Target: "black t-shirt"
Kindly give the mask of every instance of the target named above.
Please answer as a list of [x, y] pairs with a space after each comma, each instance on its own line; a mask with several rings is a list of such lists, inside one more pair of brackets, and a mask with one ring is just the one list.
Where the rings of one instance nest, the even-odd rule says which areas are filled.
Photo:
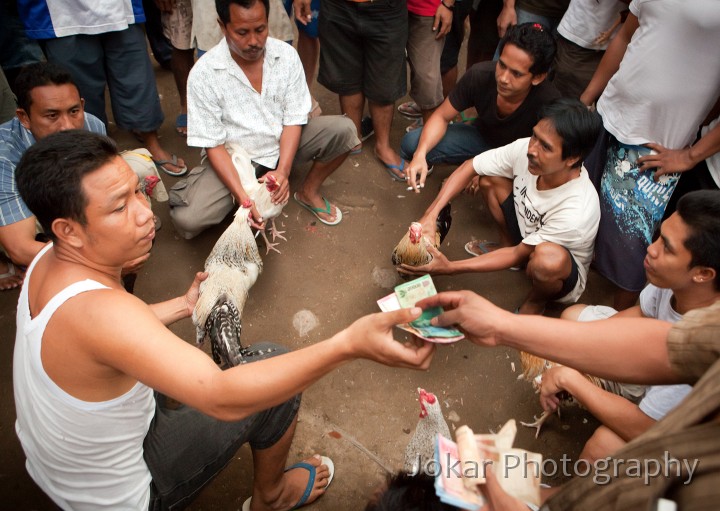
[[499, 117], [497, 109], [497, 87], [495, 77], [495, 62], [488, 61], [479, 63], [471, 67], [463, 76], [449, 95], [449, 101], [454, 108], [461, 112], [474, 106], [478, 113], [478, 117], [474, 124], [488, 144], [494, 148], [506, 145], [520, 138], [532, 136], [532, 129], [539, 120], [539, 112], [542, 106], [560, 97], [559, 93], [547, 79], [537, 86], [533, 86], [525, 101], [521, 104], [515, 112], [503, 118]]

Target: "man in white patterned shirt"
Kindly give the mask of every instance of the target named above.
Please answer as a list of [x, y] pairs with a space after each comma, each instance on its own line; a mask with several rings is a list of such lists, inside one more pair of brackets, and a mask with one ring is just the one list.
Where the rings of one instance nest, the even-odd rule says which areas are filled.
[[268, 0], [215, 0], [224, 39], [198, 61], [191, 72], [188, 82], [188, 145], [205, 148], [206, 156], [187, 178], [176, 185], [171, 192], [171, 217], [177, 231], [189, 240], [206, 228], [219, 223], [236, 204], [252, 207], [253, 224], [260, 225], [262, 220], [243, 187], [225, 146], [228, 142], [238, 144], [248, 153], [259, 177], [273, 174], [280, 186], [272, 195], [274, 203], [286, 202], [290, 196], [288, 178], [293, 165], [313, 160], [312, 166], [294, 196], [298, 203], [327, 225], [337, 225], [343, 217], [341, 211], [321, 195], [320, 187], [326, 178], [342, 164], [351, 149], [359, 143], [353, 123], [343, 116], [322, 116], [308, 121], [311, 99], [300, 60], [295, 50], [284, 42], [268, 37]]

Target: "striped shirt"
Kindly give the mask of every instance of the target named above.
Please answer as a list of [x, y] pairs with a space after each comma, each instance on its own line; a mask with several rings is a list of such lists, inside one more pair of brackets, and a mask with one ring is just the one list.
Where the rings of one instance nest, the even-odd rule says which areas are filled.
[[[31, 132], [21, 124], [18, 118], [14, 118], [0, 126], [0, 226], [9, 225], [33, 216], [21, 197], [17, 188], [15, 177], [15, 169], [26, 150], [36, 142]], [[86, 112], [85, 114], [84, 129], [93, 133], [106, 134], [105, 126], [98, 118]]]

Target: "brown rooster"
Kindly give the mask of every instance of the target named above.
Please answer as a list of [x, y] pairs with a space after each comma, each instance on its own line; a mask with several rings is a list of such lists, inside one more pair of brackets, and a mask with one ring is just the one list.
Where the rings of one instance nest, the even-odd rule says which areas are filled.
[[413, 222], [405, 235], [394, 249], [391, 258], [393, 265], [398, 266], [401, 264], [406, 264], [412, 266], [419, 266], [427, 264], [432, 260], [432, 256], [427, 249], [428, 244], [432, 244], [435, 248], [439, 248], [447, 234], [452, 222], [451, 207], [448, 203], [441, 211], [436, 221], [436, 229], [435, 234], [430, 240], [423, 232], [422, 224], [417, 222]]
[[[521, 363], [523, 371], [522, 375], [525, 380], [532, 382], [538, 392], [543, 373], [552, 367], [560, 365], [553, 362], [530, 354], [525, 352], [520, 352]], [[586, 374], [584, 376], [592, 383], [598, 387], [606, 391], [626, 398], [635, 402], [638, 398], [637, 390], [641, 386], [623, 384]], [[534, 417], [534, 422], [521, 422], [522, 426], [536, 428], [535, 438], [538, 438], [541, 428], [544, 423], [553, 413], [544, 410], [539, 417]], [[568, 405], [577, 405], [577, 403], [569, 393], [564, 392], [560, 394], [561, 400], [561, 404]], [[560, 416], [560, 407], [556, 411]]]
[[434, 459], [435, 443], [438, 434], [451, 440], [449, 428], [443, 416], [439, 401], [435, 395], [418, 387], [420, 410], [420, 419], [413, 435], [406, 449], [404, 464], [404, 471], [412, 475], [416, 475], [427, 467], [429, 462]]

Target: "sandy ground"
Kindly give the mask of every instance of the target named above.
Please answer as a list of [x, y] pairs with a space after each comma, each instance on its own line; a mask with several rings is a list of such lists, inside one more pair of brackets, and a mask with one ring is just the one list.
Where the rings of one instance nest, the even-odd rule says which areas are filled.
[[[388, 294], [399, 281], [390, 262], [390, 253], [411, 222], [417, 219], [431, 201], [442, 179], [454, 169], [439, 165], [422, 195], [413, 194], [387, 176], [373, 154], [374, 139], [370, 138], [359, 156], [351, 156], [325, 184], [324, 194], [343, 210], [344, 220], [336, 227], [326, 227], [291, 200], [278, 222], [288, 239], [279, 246], [282, 253], [263, 255], [264, 271], [253, 288], [243, 315], [243, 344], [272, 340], [296, 350], [327, 338], [362, 315], [377, 311], [376, 300]], [[291, 462], [318, 452], [332, 457], [337, 470], [329, 493], [312, 506], [318, 510], [360, 510], [389, 468], [400, 468], [406, 445], [418, 420], [417, 387], [437, 393], [452, 430], [466, 423], [479, 433], [497, 428], [509, 419], [528, 420], [541, 409], [530, 384], [518, 379], [520, 365], [517, 353], [503, 349], [481, 349], [467, 342], [438, 348], [431, 369], [426, 372], [392, 369], [364, 361], [348, 364], [329, 374], [304, 394], [297, 434], [290, 453]], [[0, 470], [1, 509], [15, 510], [46, 510], [55, 508], [26, 474], [24, 457], [14, 431], [15, 414], [12, 390], [12, 352], [18, 291], [0, 292], [0, 448], [3, 460]], [[191, 241], [182, 240], [173, 230], [166, 203], [153, 205], [163, 222], [150, 260], [144, 267], [135, 287], [136, 295], [150, 303], [183, 294], [229, 220]], [[521, 428], [515, 445], [557, 460], [564, 454], [574, 458], [597, 424], [585, 411], [569, 408], [561, 418], [550, 419], [537, 441], [533, 431]], [[189, 509], [196, 510], [238, 510], [251, 491], [252, 467], [249, 449], [243, 448], [219, 477], [206, 487]], [[438, 290], [470, 289], [510, 311], [520, 304], [529, 286], [524, 273], [504, 271], [490, 274], [434, 278]], [[453, 203], [453, 226], [441, 250], [452, 259], [467, 258], [462, 245], [471, 238], [495, 239], [491, 219], [479, 199], [462, 196]], [[179, 107], [178, 96], [170, 72], [156, 68], [166, 120], [160, 132], [162, 143], [193, 166], [199, 162], [199, 150], [187, 147], [184, 139], [175, 133], [174, 120]], [[610, 295], [605, 282], [592, 272], [583, 302], [609, 304]], [[313, 90], [326, 114], [339, 113], [336, 97], [318, 85]], [[138, 146], [134, 137], [110, 124], [108, 131], [124, 149]], [[194, 327], [188, 319], [172, 326], [172, 331], [189, 342], [194, 342]], [[396, 114], [391, 141], [397, 147], [409, 121]], [[294, 190], [302, 180], [303, 169], [296, 170], [291, 177]], [[300, 319], [309, 313], [318, 321], [313, 329]], [[546, 479], [552, 486], [562, 483], [562, 475]], [[361, 444], [379, 463], [354, 444]], [[164, 176], [168, 188], [176, 179]]]

